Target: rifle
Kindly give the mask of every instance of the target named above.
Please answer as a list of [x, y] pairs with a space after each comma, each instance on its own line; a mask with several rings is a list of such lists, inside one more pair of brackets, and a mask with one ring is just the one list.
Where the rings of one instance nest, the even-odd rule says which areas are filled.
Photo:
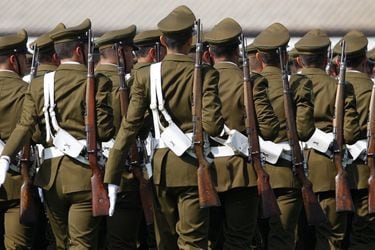
[[[143, 174], [142, 167], [140, 163], [138, 148], [137, 143], [135, 142], [131, 145], [130, 152], [131, 168], [132, 172], [135, 177], [139, 182], [139, 190], [143, 211], [145, 218], [146, 223], [148, 227], [152, 226], [154, 222], [154, 217], [152, 199], [152, 192], [151, 185], [150, 181], [146, 180]], [[125, 80], [125, 58], [122, 46], [117, 43], [116, 42], [115, 47], [117, 58], [118, 74], [120, 82], [120, 87], [119, 91], [120, 97], [120, 108], [122, 117], [126, 117], [128, 109], [129, 101], [129, 91], [126, 85]]]
[[333, 58], [333, 51], [331, 47], [331, 45], [330, 43], [327, 53], [327, 64], [325, 70], [328, 75], [331, 75], [332, 60]]
[[278, 51], [279, 52], [281, 72], [282, 72], [283, 92], [284, 92], [283, 97], [286, 120], [287, 133], [290, 147], [292, 152], [292, 162], [295, 173], [302, 186], [301, 191], [306, 215], [307, 223], [310, 225], [320, 225], [326, 222], [326, 217], [318, 201], [316, 196], [313, 191], [312, 187], [312, 183], [308, 180], [306, 176], [304, 167], [306, 163], [304, 162], [304, 158], [299, 142], [296, 126], [296, 119], [292, 100], [291, 91], [289, 87], [288, 75], [287, 74], [283, 55], [285, 52], [281, 46]]
[[193, 130], [193, 142], [198, 165], [197, 173], [198, 177], [198, 188], [200, 208], [215, 206], [220, 206], [220, 201], [217, 193], [215, 189], [211, 178], [210, 169], [210, 165], [205, 157], [204, 150], [204, 141], [202, 121], [202, 71], [201, 73], [202, 65], [202, 61], [203, 45], [201, 39], [201, 24], [199, 18], [195, 24], [197, 35], [196, 51], [195, 66], [193, 80], [193, 95], [192, 108]]
[[375, 82], [374, 82], [370, 100], [369, 117], [367, 132], [368, 139], [367, 158], [367, 163], [370, 169], [370, 175], [368, 179], [369, 190], [368, 197], [368, 210], [370, 214], [375, 213], [375, 112], [375, 106], [374, 108], [375, 102]]
[[345, 83], [346, 61], [345, 51], [346, 47], [344, 39], [341, 44], [342, 48], [340, 61], [340, 65], [339, 78], [336, 95], [335, 108], [335, 117], [333, 123], [333, 130], [334, 136], [333, 145], [334, 153], [333, 158], [335, 166], [337, 170], [337, 174], [335, 177], [336, 201], [336, 212], [343, 212], [347, 211], [352, 212], [354, 211], [354, 207], [348, 183], [347, 178], [347, 173], [344, 168], [343, 163], [344, 153], [345, 149], [343, 148], [344, 144], [343, 128], [344, 116], [344, 99]]
[[246, 55], [245, 43], [245, 39], [243, 34], [241, 35], [242, 47], [242, 51], [244, 86], [244, 98], [246, 114], [246, 129], [249, 147], [248, 158], [249, 163], [251, 161], [253, 167], [257, 175], [257, 184], [258, 194], [260, 198], [261, 208], [261, 218], [267, 218], [278, 215], [281, 213], [276, 200], [275, 194], [274, 194], [269, 181], [269, 177], [268, 173], [264, 170], [261, 158], [261, 154], [258, 135], [255, 109], [253, 97], [253, 82], [251, 79], [250, 72], [249, 61]]
[[87, 151], [88, 155], [89, 165], [92, 171], [91, 183], [92, 193], [92, 212], [93, 216], [97, 216], [108, 215], [109, 207], [109, 200], [108, 195], [103, 183], [103, 175], [102, 170], [99, 166], [97, 159], [97, 151], [96, 118], [95, 86], [94, 65], [93, 54], [92, 37], [92, 33], [90, 28], [88, 34], [88, 58], [87, 62], [88, 66], [87, 82], [86, 97], [86, 115], [85, 120], [87, 140]]
[[[30, 160], [31, 154], [31, 144], [26, 144], [23, 148], [20, 163], [20, 170], [23, 181], [20, 191], [20, 215], [19, 220], [21, 224], [26, 225], [30, 225], [34, 224], [37, 220], [39, 212], [39, 205], [40, 205], [38, 192], [37, 187], [33, 185], [32, 177], [30, 175], [30, 168], [32, 164]], [[36, 76], [37, 70], [37, 61], [39, 51], [35, 43], [33, 47], [34, 53], [32, 59], [31, 69], [30, 76], [30, 82]]]

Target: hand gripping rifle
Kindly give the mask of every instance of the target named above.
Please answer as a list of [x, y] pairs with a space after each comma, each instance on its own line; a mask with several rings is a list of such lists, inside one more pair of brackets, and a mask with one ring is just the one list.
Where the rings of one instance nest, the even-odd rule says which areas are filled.
[[374, 82], [371, 95], [369, 110], [369, 118], [367, 132], [368, 139], [367, 158], [367, 163], [370, 169], [370, 175], [368, 181], [368, 186], [369, 184], [368, 191], [369, 189], [368, 198], [368, 209], [370, 214], [371, 214], [375, 213], [375, 112], [375, 106], [374, 108], [375, 102], [375, 82]]
[[291, 93], [289, 86], [288, 76], [285, 67], [284, 61], [285, 61], [283, 56], [285, 52], [281, 46], [278, 51], [280, 59], [280, 65], [282, 73], [284, 109], [286, 118], [288, 139], [292, 152], [292, 162], [295, 174], [302, 185], [301, 191], [306, 215], [306, 218], [309, 225], [318, 225], [322, 224], [326, 222], [326, 217], [318, 201], [316, 196], [313, 191], [312, 187], [312, 183], [308, 180], [305, 174], [304, 165], [305, 164], [304, 159], [303, 153], [300, 146], [296, 126], [296, 121], [295, 112], [293, 108], [293, 105]]
[[194, 74], [193, 81], [193, 96], [192, 107], [193, 129], [193, 142], [198, 165], [197, 173], [198, 177], [198, 188], [200, 208], [215, 206], [220, 206], [220, 202], [219, 198], [212, 181], [210, 171], [210, 165], [205, 157], [204, 150], [204, 141], [202, 121], [202, 87], [203, 83], [202, 78], [202, 59], [203, 47], [201, 35], [201, 24], [199, 18], [195, 24], [197, 34], [196, 53]]
[[[30, 159], [31, 157], [31, 144], [26, 144], [23, 148], [22, 152], [22, 156], [20, 162], [20, 168], [21, 174], [23, 181], [20, 191], [20, 215], [19, 219], [20, 223], [26, 225], [30, 225], [34, 224], [37, 220], [39, 212], [38, 213], [40, 204], [38, 192], [37, 187], [33, 185], [33, 181], [30, 175], [30, 171], [32, 163]], [[30, 78], [30, 82], [36, 75], [37, 71], [37, 67], [38, 49], [35, 43], [33, 49], [34, 51], [32, 59]]]
[[[131, 145], [130, 154], [131, 166], [132, 172], [135, 177], [139, 182], [139, 189], [141, 201], [146, 223], [148, 227], [152, 227], [154, 222], [152, 198], [152, 194], [151, 183], [144, 177], [142, 168], [141, 163], [139, 157], [138, 147], [136, 141]], [[129, 101], [129, 91], [125, 81], [125, 58], [122, 46], [116, 42], [115, 47], [117, 58], [118, 73], [120, 82], [120, 87], [119, 91], [120, 97], [120, 108], [122, 117], [126, 117], [128, 109]]]
[[344, 168], [343, 164], [344, 154], [345, 149], [344, 146], [344, 134], [343, 130], [344, 114], [344, 98], [345, 84], [346, 62], [346, 57], [345, 53], [346, 45], [344, 39], [341, 44], [342, 47], [340, 63], [339, 79], [336, 93], [335, 110], [335, 117], [333, 123], [333, 134], [334, 132], [333, 149], [334, 149], [333, 160], [337, 171], [337, 175], [335, 176], [336, 206], [336, 212], [354, 212], [354, 207], [347, 179], [347, 173]]
[[280, 210], [278, 206], [277, 201], [269, 182], [269, 176], [263, 168], [257, 128], [256, 116], [254, 103], [253, 96], [253, 83], [251, 79], [249, 65], [249, 61], [246, 55], [245, 44], [245, 39], [243, 33], [241, 37], [242, 45], [243, 73], [244, 81], [244, 98], [246, 114], [246, 129], [248, 141], [249, 148], [248, 157], [248, 161], [251, 162], [254, 169], [257, 175], [257, 182], [258, 194], [260, 198], [261, 208], [261, 218], [268, 218], [273, 216], [280, 215]]
[[98, 157], [97, 153], [98, 149], [97, 150], [96, 117], [95, 85], [94, 65], [93, 54], [92, 37], [91, 28], [88, 32], [88, 61], [87, 59], [88, 67], [87, 83], [86, 96], [86, 107], [87, 111], [85, 119], [86, 126], [87, 142], [87, 151], [88, 155], [89, 165], [92, 171], [91, 183], [92, 193], [92, 212], [93, 216], [97, 216], [108, 215], [109, 207], [109, 200], [108, 195], [103, 183], [103, 175], [102, 170], [99, 166], [97, 158]]

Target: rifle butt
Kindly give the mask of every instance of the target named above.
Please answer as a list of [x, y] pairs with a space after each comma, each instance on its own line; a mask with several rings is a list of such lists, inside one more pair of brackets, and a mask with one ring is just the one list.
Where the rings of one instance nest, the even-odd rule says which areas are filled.
[[259, 198], [260, 196], [261, 216], [260, 214], [261, 218], [269, 218], [275, 216], [279, 216], [281, 213], [280, 209], [277, 202], [275, 195], [271, 187], [269, 182], [269, 178], [268, 174], [264, 173], [264, 175], [258, 175], [257, 183]]
[[152, 201], [153, 193], [150, 181], [146, 180], [143, 176], [141, 168], [137, 167], [133, 167], [133, 174], [137, 179], [139, 182], [139, 191], [144, 215], [145, 219], [147, 225], [152, 225], [154, 222], [153, 202]]
[[92, 198], [92, 213], [94, 217], [99, 216], [105, 216], [109, 214], [109, 200], [107, 192], [102, 181], [102, 179], [100, 175], [94, 174], [91, 178]]
[[335, 189], [336, 197], [336, 212], [354, 212], [354, 206], [351, 195], [349, 187], [346, 178], [347, 177], [343, 174], [337, 174], [335, 178], [335, 183], [336, 191]]
[[38, 192], [36, 187], [30, 183], [25, 183], [21, 186], [20, 195], [20, 207], [19, 222], [22, 224], [27, 226], [34, 225], [37, 221], [39, 213], [40, 205], [39, 197]]
[[199, 165], [198, 170], [197, 168], [198, 182], [198, 190], [200, 207], [203, 208], [212, 207], [216, 207], [221, 205], [218, 195], [216, 191], [212, 182], [211, 176], [209, 171], [209, 167], [207, 165], [206, 167]]
[[305, 212], [308, 225], [314, 226], [318, 226], [326, 223], [327, 219], [325, 214], [318, 201], [316, 196], [313, 192], [311, 186], [306, 187], [304, 185], [302, 188], [302, 194]]
[[375, 212], [375, 179], [371, 174], [368, 180], [369, 187], [368, 188], [368, 210], [369, 214], [374, 214]]

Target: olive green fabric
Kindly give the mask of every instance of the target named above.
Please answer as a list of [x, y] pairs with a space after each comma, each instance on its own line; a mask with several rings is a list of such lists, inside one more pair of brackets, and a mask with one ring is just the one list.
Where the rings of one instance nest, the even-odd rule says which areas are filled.
[[[315, 126], [326, 133], [331, 133], [333, 129], [333, 121], [335, 109], [335, 105], [337, 82], [336, 80], [326, 74], [324, 70], [317, 68], [305, 68], [301, 70], [301, 74], [306, 76], [313, 82], [314, 104], [314, 116]], [[313, 184], [313, 188], [314, 192], [322, 192], [335, 190], [335, 180], [334, 178], [337, 174], [335, 166], [331, 158], [313, 149], [305, 150], [306, 161], [308, 165], [308, 177]], [[359, 138], [359, 124], [358, 115], [356, 109], [356, 102], [353, 87], [350, 83], [345, 85], [344, 122], [344, 138], [346, 143], [352, 144]]]
[[160, 42], [160, 36], [163, 34], [158, 30], [149, 30], [141, 32], [134, 37], [134, 45], [137, 46], [151, 46], [155, 44], [156, 42]]
[[341, 39], [337, 43], [334, 48], [334, 53], [337, 54], [341, 54], [341, 44], [342, 40], [345, 40], [346, 45], [346, 49], [345, 54], [348, 56], [355, 56], [362, 53], [365, 53], [367, 49], [368, 41], [367, 37], [361, 32], [357, 30], [354, 30], [349, 32]]
[[268, 239], [267, 250], [277, 250], [281, 249], [286, 250], [295, 250], [295, 236], [296, 228], [298, 221], [298, 216], [301, 212], [303, 204], [301, 195], [300, 190], [296, 189], [274, 189], [274, 191], [281, 214], [280, 216], [274, 216], [269, 219], [269, 224], [270, 230], [268, 233]]
[[230, 18], [225, 18], [215, 25], [210, 31], [205, 34], [205, 38], [208, 43], [211, 44], [215, 45], [226, 44], [238, 44], [240, 43], [239, 39], [239, 35], [243, 32], [241, 27], [234, 19]]
[[4, 55], [18, 53], [26, 53], [27, 51], [26, 45], [28, 37], [26, 30], [23, 29], [16, 34], [14, 34], [5, 36], [1, 36], [0, 39], [0, 55]]
[[375, 240], [375, 214], [369, 215], [368, 210], [368, 190], [361, 189], [363, 190], [358, 190], [352, 191], [352, 198], [354, 203], [355, 209], [354, 216], [352, 222], [352, 229], [350, 237], [350, 241], [349, 250], [370, 250], [374, 248]]
[[111, 31], [105, 33], [100, 37], [95, 40], [95, 42], [96, 46], [100, 49], [102, 49], [113, 46], [113, 44], [117, 43], [124, 44], [133, 44], [133, 39], [136, 33], [136, 26], [134, 25], [130, 25], [130, 26], [124, 29], [117, 30]]
[[170, 36], [174, 36], [183, 33], [191, 31], [192, 28], [196, 19], [194, 13], [187, 7], [188, 6], [182, 5], [176, 8], [175, 8], [175, 9], [158, 23], [158, 29], [164, 34]]
[[[4, 217], [3, 225], [5, 230], [4, 239], [5, 248], [14, 250], [31, 247], [32, 243], [32, 227], [21, 225], [19, 221], [20, 189], [23, 182], [20, 174], [9, 170], [4, 183], [0, 189], [0, 212]], [[12, 71], [0, 71], [0, 91], [1, 95], [0, 102], [0, 113], [2, 117], [0, 124], [0, 139], [5, 143], [14, 129], [21, 114], [23, 101], [27, 90], [27, 83], [23, 81], [18, 74]]]
[[247, 44], [246, 49], [245, 47], [247, 53], [250, 54], [256, 53], [257, 51], [256, 46], [255, 48], [254, 43], [252, 43], [248, 45]]
[[[241, 69], [233, 63], [227, 62], [215, 63], [215, 68], [219, 73], [219, 96], [222, 103], [222, 107], [221, 111], [225, 123], [230, 129], [234, 129], [246, 135], [246, 127], [245, 123], [246, 115], [244, 99], [243, 82], [243, 74]], [[233, 188], [242, 187], [247, 187], [256, 186], [256, 174], [251, 163], [248, 163], [246, 158], [239, 156], [232, 156], [228, 157], [221, 157], [215, 158], [215, 172], [214, 177], [217, 181], [217, 191], [222, 192], [227, 191]], [[278, 132], [279, 127], [279, 123], [277, 118], [268, 99], [267, 90], [267, 83], [265, 79], [259, 75], [255, 75], [252, 79], [254, 83], [253, 88], [253, 96], [257, 119], [257, 123], [259, 127], [259, 135], [268, 140], [274, 139]]]
[[285, 47], [288, 43], [290, 39], [290, 37], [288, 29], [283, 25], [279, 23], [274, 23], [269, 26], [264, 30], [257, 36], [256, 37], [253, 42], [254, 46], [259, 50], [263, 51], [279, 49], [277, 48], [281, 47]]
[[67, 28], [65, 29], [59, 30], [51, 34], [50, 33], [50, 37], [54, 42], [55, 44], [60, 43], [72, 41], [86, 41], [87, 39], [87, 32], [91, 27], [91, 23], [90, 19], [85, 19], [81, 24], [76, 26]]
[[51, 40], [50, 35], [57, 32], [62, 31], [66, 28], [64, 24], [63, 23], [59, 23], [54, 29], [47, 33], [37, 38], [34, 42], [30, 44], [30, 48], [34, 48], [32, 49], [35, 50], [34, 46], [35, 46], [40, 50], [38, 51], [43, 51], [52, 50], [53, 48], [54, 43], [52, 39]]
[[[120, 104], [120, 93], [119, 91], [120, 87], [120, 83], [118, 74], [117, 65], [109, 64], [99, 64], [96, 68], [95, 72], [100, 73], [108, 77], [112, 82], [111, 100], [111, 104], [113, 111], [115, 134], [118, 132], [120, 127], [122, 118]], [[133, 174], [125, 167], [123, 173], [122, 171], [122, 176], [120, 188], [120, 191], [135, 191], [139, 189], [139, 185], [138, 181], [134, 178]]]
[[[357, 111], [359, 115], [359, 126], [360, 134], [358, 139], [367, 139], [367, 125], [370, 100], [373, 83], [367, 74], [359, 72], [360, 71], [347, 70], [346, 77], [346, 81], [352, 84], [354, 88], [354, 92], [356, 99], [356, 105]], [[352, 189], [367, 189], [368, 185], [367, 181], [369, 176], [369, 169], [367, 165], [359, 159], [352, 164], [347, 167], [348, 177], [349, 184]]]
[[[167, 55], [162, 62], [162, 90], [164, 95], [166, 108], [176, 124], [184, 133], [192, 132], [191, 98], [194, 64], [191, 58], [186, 55]], [[135, 72], [131, 98], [127, 118], [123, 120], [113, 148], [111, 150], [104, 179], [106, 183], [110, 183], [119, 184], [121, 171], [119, 162], [122, 162], [131, 144], [134, 140], [144, 120], [144, 115], [150, 104], [150, 91], [149, 68], [145, 67]], [[154, 183], [158, 184], [162, 183], [168, 187], [189, 186], [197, 186], [196, 160], [185, 154], [178, 158], [173, 152], [168, 149], [157, 149], [154, 155], [153, 162], [154, 174], [153, 172]], [[203, 92], [202, 107], [203, 129], [210, 135], [215, 136], [221, 132], [223, 125], [223, 120], [220, 113], [221, 104], [217, 94], [218, 73], [204, 65], [202, 72], [203, 86]], [[150, 123], [147, 127], [151, 127]]]
[[375, 48], [372, 49], [367, 52], [367, 57], [369, 61], [374, 62], [375, 62]]
[[342, 248], [347, 226], [347, 213], [337, 213], [336, 210], [335, 192], [324, 192], [317, 195], [319, 203], [323, 210], [328, 220], [326, 224], [320, 225], [319, 227], [315, 227], [316, 235], [316, 241], [315, 250], [326, 249], [330, 250], [343, 249]]
[[[311, 136], [315, 130], [313, 114], [314, 110], [313, 101], [312, 82], [307, 78], [301, 75], [293, 75], [289, 81], [289, 84], [292, 96], [292, 100], [296, 121], [296, 127], [299, 138], [302, 141], [307, 141]], [[277, 136], [273, 141], [276, 143], [288, 141], [287, 135], [285, 114], [283, 96], [282, 77], [280, 68], [272, 66], [266, 66], [260, 74], [268, 80], [268, 93], [273, 109], [277, 116], [280, 124], [280, 129]], [[299, 185], [296, 178], [291, 171], [291, 163], [280, 158], [279, 160], [275, 165], [267, 163], [265, 165], [266, 170], [270, 176], [270, 181], [272, 188], [291, 188], [298, 187]]]
[[298, 49], [295, 48], [291, 49], [289, 52], [288, 50], [289, 60], [293, 60], [299, 56], [299, 51], [296, 50]]
[[326, 53], [327, 49], [330, 44], [330, 40], [327, 34], [323, 31], [319, 29], [315, 29], [306, 33], [295, 45], [295, 47], [299, 54], [307, 54]]

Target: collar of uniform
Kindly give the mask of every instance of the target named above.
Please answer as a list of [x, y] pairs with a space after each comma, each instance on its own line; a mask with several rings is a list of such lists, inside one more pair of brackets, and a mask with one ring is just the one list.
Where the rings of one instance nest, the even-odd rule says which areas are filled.
[[261, 73], [262, 75], [267, 74], [280, 74], [281, 76], [281, 69], [277, 67], [273, 66], [267, 66], [264, 68], [263, 69]]
[[141, 68], [146, 67], [150, 65], [151, 65], [151, 63], [145, 62], [137, 62], [133, 67], [134, 70], [137, 70]]
[[326, 76], [326, 72], [323, 70], [319, 68], [303, 68], [300, 73], [303, 75], [320, 75], [325, 74]]
[[65, 64], [60, 64], [60, 66], [56, 69], [59, 70], [74, 70], [83, 71], [87, 71], [87, 66], [86, 66], [82, 64], [77, 64], [63, 63]]
[[0, 78], [16, 78], [21, 79], [19, 75], [16, 72], [8, 70], [0, 70]]
[[96, 68], [95, 67], [95, 71], [103, 71], [116, 72], [118, 71], [117, 66], [118, 65], [112, 64], [98, 64]]
[[51, 72], [56, 70], [57, 68], [57, 66], [49, 64], [41, 64], [40, 65], [39, 64], [37, 68], [37, 72], [40, 71], [46, 71]]
[[189, 62], [194, 62], [192, 58], [190, 56], [183, 54], [167, 54], [163, 60], [164, 61], [172, 61]]
[[364, 79], [368, 80], [372, 80], [371, 79], [368, 75], [368, 74], [358, 71], [354, 70], [348, 70], [347, 68], [346, 75], [348, 77], [352, 77]]
[[221, 69], [234, 68], [239, 69], [238, 65], [235, 64], [235, 63], [228, 61], [223, 61], [221, 62], [215, 63], [214, 68], [217, 69]]

